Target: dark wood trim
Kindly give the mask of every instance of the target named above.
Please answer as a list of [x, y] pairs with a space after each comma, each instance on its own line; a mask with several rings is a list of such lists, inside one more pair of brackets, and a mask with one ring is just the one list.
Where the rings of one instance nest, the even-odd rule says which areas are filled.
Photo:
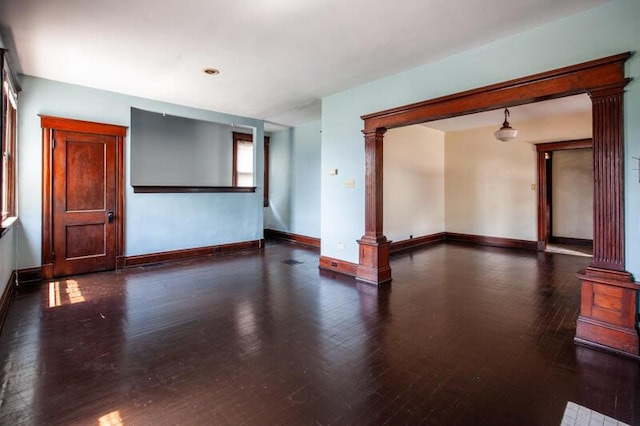
[[270, 161], [270, 157], [269, 153], [270, 149], [270, 137], [265, 135], [264, 140], [264, 147], [263, 152], [264, 152], [263, 189], [263, 207], [269, 207], [269, 181]]
[[394, 241], [390, 243], [389, 248], [390, 254], [398, 253], [402, 251], [415, 249], [441, 242], [445, 241], [446, 233], [442, 232], [440, 233], [432, 234], [408, 239], [399, 241]]
[[48, 279], [53, 277], [53, 259], [52, 257], [53, 247], [53, 172], [52, 167], [53, 157], [52, 153], [53, 129], [49, 128], [42, 128], [42, 223], [41, 256], [43, 268], [43, 278]]
[[[387, 129], [432, 121], [446, 118], [584, 93], [592, 93], [609, 90], [613, 87], [624, 87], [630, 80], [624, 77], [624, 63], [632, 54], [628, 52], [609, 57], [495, 84], [476, 89], [361, 116], [364, 121], [365, 159], [365, 234], [360, 241], [359, 272], [358, 276], [365, 280], [373, 283], [391, 280], [391, 272], [388, 262], [388, 249], [386, 239], [382, 230], [382, 193], [383, 167], [382, 157], [384, 133]], [[594, 133], [599, 133], [595, 128], [602, 124], [594, 119]], [[616, 135], [615, 140], [622, 139]]]
[[590, 138], [587, 139], [584, 139], [565, 141], [545, 143], [536, 144], [536, 152], [545, 152], [576, 149], [593, 148], [593, 140]]
[[320, 248], [321, 240], [318, 238], [285, 232], [277, 230], [269, 229], [264, 229], [264, 235], [265, 239], [281, 240], [284, 241], [301, 244], [309, 246], [316, 248]]
[[538, 245], [536, 241], [523, 240], [499, 237], [484, 236], [478, 235], [446, 232], [445, 241], [450, 242], [458, 242], [497, 247], [505, 248], [518, 249], [537, 251]]
[[133, 187], [135, 193], [251, 193], [255, 192], [256, 187], [249, 187], [207, 186], [196, 187], [192, 186], [146, 186], [137, 185]]
[[29, 284], [38, 283], [43, 280], [42, 267], [35, 267], [29, 268], [21, 269], [17, 271], [17, 284], [21, 286], [25, 284]]
[[[269, 152], [270, 136], [264, 136], [263, 155], [264, 155], [263, 182], [263, 206], [268, 208], [269, 204]], [[237, 184], [237, 141], [239, 140], [251, 142], [253, 143], [253, 135], [239, 132], [232, 132], [233, 141], [232, 158], [232, 184], [235, 188]], [[226, 192], [246, 192], [244, 191], [223, 191]], [[250, 192], [255, 192], [255, 188]]]
[[592, 100], [593, 131], [594, 181], [594, 221], [593, 262], [584, 273], [577, 274], [581, 281], [581, 308], [576, 330], [576, 342], [590, 345], [600, 348], [604, 347], [637, 359], [640, 355], [638, 332], [638, 313], [637, 300], [640, 287], [625, 269], [624, 200], [624, 118], [623, 95], [626, 81], [618, 84], [594, 89], [589, 92]]
[[576, 329], [575, 342], [585, 345], [607, 350], [638, 359], [640, 355], [640, 349], [637, 328], [637, 296], [640, 286], [634, 282], [630, 274], [623, 271], [615, 271], [593, 267], [589, 267], [584, 271], [579, 272], [578, 277], [581, 281], [581, 307]]
[[52, 257], [53, 241], [53, 175], [53, 158], [52, 154], [53, 132], [57, 130], [108, 135], [116, 138], [116, 219], [116, 259], [124, 256], [125, 248], [125, 198], [124, 191], [125, 179], [124, 152], [125, 146], [124, 141], [128, 128], [124, 126], [41, 115], [42, 141], [42, 209], [42, 275], [43, 279], [53, 278], [53, 261]]
[[[381, 228], [382, 208], [382, 149], [384, 132], [388, 129], [468, 114], [586, 93], [592, 98], [594, 167], [594, 224], [593, 267], [613, 273], [624, 272], [624, 157], [623, 92], [630, 79], [625, 77], [625, 63], [631, 56], [630, 51], [616, 55], [442, 97], [361, 116], [364, 121], [365, 159], [365, 236], [359, 241], [360, 247], [358, 278], [374, 283], [392, 280], [388, 260], [388, 245]], [[582, 328], [578, 328], [576, 338], [607, 347], [610, 343], [605, 333], [588, 339], [580, 335]], [[544, 241], [535, 241], [535, 248], [544, 245]], [[636, 298], [634, 298], [632, 311], [636, 313]], [[583, 310], [582, 317], [588, 317], [588, 310]], [[589, 280], [583, 280], [583, 286], [589, 286]], [[618, 296], [621, 304], [623, 296], [613, 290]]]
[[530, 103], [589, 92], [592, 89], [602, 88], [622, 83], [626, 84], [630, 80], [624, 78], [624, 62], [631, 57], [630, 51], [620, 54], [508, 81], [412, 104], [364, 115], [360, 117], [365, 121], [365, 132], [371, 132], [381, 128], [387, 129], [491, 110]]
[[6, 285], [1, 297], [0, 302], [0, 333], [2, 331], [6, 317], [8, 313], [10, 303], [14, 294], [16, 285], [16, 273], [17, 272], [13, 271]]
[[624, 133], [623, 116], [623, 103], [624, 83], [619, 85], [590, 91], [592, 104], [594, 174], [594, 233], [593, 266], [599, 268], [609, 269], [617, 271], [624, 271], [625, 267], [624, 232], [624, 152], [623, 137]]
[[263, 240], [252, 240], [247, 241], [195, 248], [170, 251], [131, 256], [126, 257], [124, 262], [126, 268], [152, 264], [178, 261], [221, 254], [260, 249], [264, 246]]
[[[0, 177], [3, 182], [0, 185], [0, 200], [7, 199], [7, 206], [0, 205], [0, 211], [4, 211], [3, 207], [6, 207], [6, 216], [0, 217], [0, 221], [4, 223], [16, 215], [16, 199], [17, 143], [17, 103], [14, 107], [10, 100], [10, 93], [17, 95], [20, 91], [16, 84], [16, 80], [8, 64], [9, 54], [7, 49], [0, 49], [0, 78], [2, 86], [0, 89], [0, 154], [4, 155], [5, 151], [9, 153], [7, 159], [7, 171], [4, 170], [4, 161], [0, 161]], [[4, 83], [6, 83], [10, 89], [5, 93]], [[2, 228], [2, 235], [6, 234], [6, 229]], [[7, 182], [4, 182], [5, 173], [7, 177]], [[5, 195], [5, 189], [8, 190]]]
[[372, 131], [364, 131], [365, 145], [365, 232], [362, 238], [357, 241], [359, 245], [359, 262], [357, 272], [357, 279], [364, 282], [375, 285], [391, 282], [391, 270], [389, 262], [389, 242], [383, 233], [383, 139], [386, 128], [377, 128]]
[[538, 250], [544, 251], [546, 244], [549, 240], [551, 221], [551, 211], [550, 207], [551, 189], [551, 160], [552, 152], [545, 152], [537, 151], [537, 228]]
[[553, 243], [571, 245], [577, 246], [592, 247], [593, 245], [593, 240], [591, 239], [572, 238], [568, 237], [551, 236], [549, 241]]
[[95, 122], [85, 121], [66, 118], [56, 117], [44, 115], [40, 115], [42, 128], [59, 130], [84, 133], [103, 134], [107, 135], [125, 137], [128, 129], [127, 126], [118, 125]]
[[556, 151], [578, 149], [593, 148], [593, 139], [584, 139], [554, 142], [550, 143], [542, 143], [536, 145], [537, 157], [537, 197], [538, 201], [537, 222], [537, 231], [539, 246], [539, 250], [543, 251], [550, 240], [553, 233], [552, 226], [553, 221], [552, 196], [552, 183], [553, 179], [552, 172], [553, 152]]
[[347, 276], [356, 277], [357, 273], [358, 265], [354, 263], [325, 256], [320, 256], [319, 261], [319, 268], [322, 270], [326, 270], [339, 273]]
[[42, 280], [46, 280], [54, 278], [54, 272], [53, 263], [47, 263], [49, 264], [44, 264], [41, 266], [42, 274]]
[[237, 132], [232, 132], [232, 186], [235, 187], [237, 186], [237, 157], [238, 147], [237, 140], [253, 142], [253, 136], [248, 134]]

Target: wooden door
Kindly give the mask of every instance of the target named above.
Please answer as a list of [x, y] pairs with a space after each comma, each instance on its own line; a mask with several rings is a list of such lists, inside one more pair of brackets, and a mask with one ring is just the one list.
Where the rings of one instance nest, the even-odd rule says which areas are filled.
[[53, 228], [54, 276], [62, 276], [97, 271], [115, 269], [115, 248], [116, 166], [115, 162], [116, 144], [115, 137], [106, 135], [60, 131], [54, 131], [53, 170]]
[[42, 117], [42, 126], [44, 130], [43, 159], [43, 278], [59, 277], [77, 274], [116, 269], [123, 260], [123, 143], [126, 127], [51, 117]]

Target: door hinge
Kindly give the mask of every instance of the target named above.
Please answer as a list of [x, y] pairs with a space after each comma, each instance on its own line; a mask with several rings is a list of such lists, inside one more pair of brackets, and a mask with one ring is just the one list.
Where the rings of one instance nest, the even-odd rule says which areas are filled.
[[52, 139], [51, 144], [51, 149], [54, 149], [55, 147], [55, 139]]

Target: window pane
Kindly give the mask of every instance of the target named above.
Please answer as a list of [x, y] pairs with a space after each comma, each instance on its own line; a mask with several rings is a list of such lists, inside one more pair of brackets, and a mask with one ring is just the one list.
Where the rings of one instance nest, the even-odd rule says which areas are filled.
[[253, 186], [253, 174], [251, 173], [238, 173], [237, 178], [237, 186], [244, 187], [249, 187]]
[[253, 168], [253, 146], [252, 142], [242, 141], [238, 141], [237, 162], [237, 171], [239, 174], [243, 173], [247, 173], [252, 174]]

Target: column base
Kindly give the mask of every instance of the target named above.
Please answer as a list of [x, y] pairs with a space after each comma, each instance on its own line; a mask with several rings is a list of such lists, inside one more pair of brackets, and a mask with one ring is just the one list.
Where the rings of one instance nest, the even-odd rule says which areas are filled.
[[640, 288], [633, 280], [630, 274], [625, 271], [618, 271], [589, 267], [583, 272], [579, 273], [578, 277], [581, 281], [581, 311], [577, 322], [575, 342], [580, 344], [610, 351], [635, 358], [640, 357], [640, 347], [636, 322], [637, 314], [637, 293]]
[[377, 239], [363, 237], [358, 243], [360, 247], [359, 250], [359, 262], [356, 273], [356, 279], [365, 283], [377, 286], [391, 281], [391, 269], [389, 263], [389, 243], [384, 236]]

